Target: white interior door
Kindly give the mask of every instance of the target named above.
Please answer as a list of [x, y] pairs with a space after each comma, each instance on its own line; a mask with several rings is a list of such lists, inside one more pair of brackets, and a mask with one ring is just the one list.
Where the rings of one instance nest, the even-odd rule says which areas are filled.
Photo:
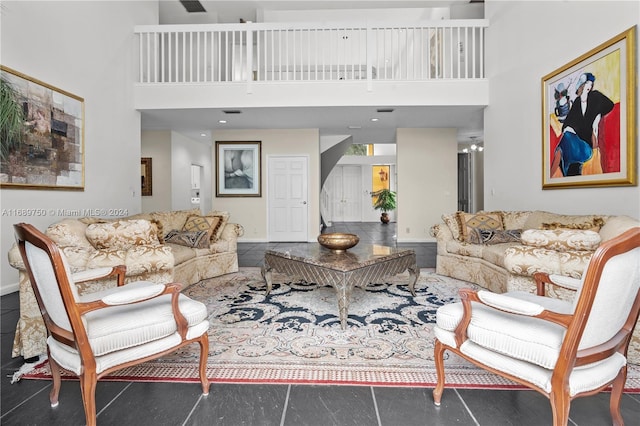
[[269, 241], [307, 241], [308, 235], [308, 158], [304, 156], [268, 156], [268, 203], [269, 225]]
[[355, 222], [360, 222], [362, 219], [362, 175], [361, 166], [343, 166], [343, 182], [344, 211], [344, 221]]
[[362, 183], [361, 166], [357, 165], [346, 165], [344, 166], [336, 166], [331, 172], [327, 180], [330, 189], [332, 210], [332, 221], [337, 222], [347, 221], [348, 222], [358, 222], [362, 220]]

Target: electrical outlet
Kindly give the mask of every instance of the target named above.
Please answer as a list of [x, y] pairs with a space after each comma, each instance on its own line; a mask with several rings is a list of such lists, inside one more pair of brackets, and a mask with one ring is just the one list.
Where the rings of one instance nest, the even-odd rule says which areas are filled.
[[406, 233], [409, 234], [410, 232], [410, 227], [406, 227]]

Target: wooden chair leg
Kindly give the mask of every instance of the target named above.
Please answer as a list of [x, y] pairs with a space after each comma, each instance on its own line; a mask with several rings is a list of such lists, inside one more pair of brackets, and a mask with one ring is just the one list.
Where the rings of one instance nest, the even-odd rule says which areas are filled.
[[199, 340], [200, 350], [200, 354], [199, 371], [200, 377], [203, 393], [204, 396], [209, 394], [210, 383], [208, 379], [206, 370], [208, 358], [209, 345], [208, 334], [204, 333]]
[[61, 386], [61, 380], [60, 367], [51, 356], [52, 355], [48, 354], [49, 365], [51, 372], [53, 384], [50, 394], [50, 401], [51, 407], [57, 407], [59, 403], [59, 393]]
[[86, 371], [79, 377], [80, 381], [80, 384], [87, 426], [96, 426], [97, 421], [96, 414], [95, 394], [97, 382], [97, 377], [94, 371]]
[[440, 406], [442, 396], [445, 384], [444, 367], [444, 357], [445, 347], [440, 341], [436, 340], [434, 351], [435, 364], [436, 368], [437, 378], [437, 383], [434, 389], [433, 394], [434, 403], [436, 406]]
[[610, 399], [610, 412], [612, 419], [612, 424], [615, 426], [624, 426], [624, 421], [621, 414], [620, 407], [622, 397], [627, 375], [627, 368], [625, 365], [620, 371], [615, 379], [612, 384], [612, 389]]
[[549, 395], [549, 399], [551, 404], [553, 420], [553, 426], [566, 426], [568, 423], [570, 407], [570, 399], [568, 391], [556, 391], [552, 390], [551, 394]]

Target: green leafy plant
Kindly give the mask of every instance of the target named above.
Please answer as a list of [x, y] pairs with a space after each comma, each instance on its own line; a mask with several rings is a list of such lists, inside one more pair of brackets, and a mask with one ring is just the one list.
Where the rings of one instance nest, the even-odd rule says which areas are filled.
[[395, 210], [397, 207], [396, 196], [396, 192], [392, 191], [388, 189], [382, 189], [371, 193], [371, 197], [376, 197], [374, 201], [374, 209], [381, 210], [383, 214], [389, 211]]
[[4, 79], [0, 79], [0, 156], [3, 161], [7, 159], [10, 151], [19, 146], [22, 142], [24, 114], [18, 99], [18, 94], [14, 87]]

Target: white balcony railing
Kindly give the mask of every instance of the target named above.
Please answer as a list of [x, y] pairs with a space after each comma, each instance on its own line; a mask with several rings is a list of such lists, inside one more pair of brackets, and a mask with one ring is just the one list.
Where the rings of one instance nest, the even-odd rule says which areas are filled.
[[451, 79], [484, 79], [484, 30], [487, 26], [487, 20], [444, 20], [408, 25], [315, 25], [272, 23], [138, 26], [134, 29], [139, 38], [139, 83], [157, 84], [176, 83], [268, 82], [299, 81], [384, 80], [405, 81]]

